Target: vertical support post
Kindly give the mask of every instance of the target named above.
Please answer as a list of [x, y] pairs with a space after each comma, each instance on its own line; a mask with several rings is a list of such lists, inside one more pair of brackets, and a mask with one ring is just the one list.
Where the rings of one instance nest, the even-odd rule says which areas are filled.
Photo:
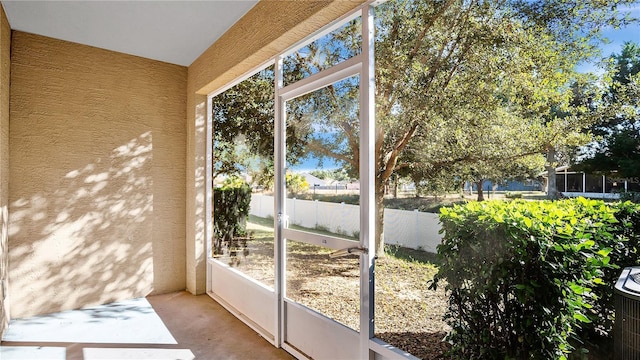
[[206, 268], [206, 282], [205, 289], [208, 294], [211, 290], [211, 270], [207, 260], [208, 258], [213, 256], [212, 250], [213, 248], [213, 165], [213, 134], [214, 130], [213, 126], [212, 97], [208, 95], [207, 100], [206, 138], [206, 149], [205, 172], [204, 176], [205, 182], [205, 200], [204, 204], [205, 214], [205, 246], [206, 252], [205, 256]]
[[206, 167], [208, 161], [206, 156], [209, 151], [206, 137], [210, 129], [207, 125], [207, 96], [189, 92], [187, 96], [187, 172], [186, 176], [187, 182], [186, 225], [186, 289], [193, 294], [202, 294], [206, 292], [207, 244], [208, 235], [207, 231], [207, 211], [205, 203], [207, 202], [207, 178], [208, 171]]
[[284, 104], [279, 92], [283, 85], [282, 58], [278, 57], [275, 63], [275, 91], [274, 112], [275, 116], [274, 143], [274, 172], [275, 174], [274, 185], [274, 275], [275, 307], [274, 342], [277, 347], [282, 347], [286, 337], [284, 323], [285, 319], [283, 298], [286, 291], [285, 285], [286, 285], [284, 272], [286, 268], [285, 259], [286, 243], [283, 237], [282, 232], [284, 224], [283, 217], [286, 213], [285, 205], [286, 161], [286, 124]]
[[361, 293], [360, 300], [360, 337], [361, 359], [374, 359], [374, 354], [370, 349], [369, 342], [374, 336], [374, 296], [375, 286], [374, 282], [375, 270], [375, 187], [375, 128], [376, 124], [375, 115], [375, 90], [374, 35], [375, 27], [373, 6], [366, 4], [362, 10], [362, 53], [363, 59], [360, 80], [360, 156], [359, 160], [360, 170], [360, 245], [368, 250], [366, 254], [361, 255], [360, 260], [361, 271], [360, 282]]

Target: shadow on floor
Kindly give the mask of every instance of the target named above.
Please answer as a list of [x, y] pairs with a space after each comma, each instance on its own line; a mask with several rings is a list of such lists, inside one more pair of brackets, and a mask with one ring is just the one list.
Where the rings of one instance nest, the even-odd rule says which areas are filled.
[[0, 358], [4, 360], [23, 359], [73, 359], [86, 360], [111, 359], [294, 359], [282, 349], [277, 349], [206, 295], [194, 296], [186, 292], [179, 292], [119, 302], [90, 308], [45, 315], [24, 319], [13, 320], [4, 335], [0, 347]]

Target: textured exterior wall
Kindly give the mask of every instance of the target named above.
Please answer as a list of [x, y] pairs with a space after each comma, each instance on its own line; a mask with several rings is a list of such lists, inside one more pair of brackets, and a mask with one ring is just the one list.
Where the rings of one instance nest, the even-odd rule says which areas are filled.
[[187, 68], [20, 32], [14, 31], [11, 45], [10, 152], [9, 238], [11, 313], [12, 319], [123, 299], [185, 289], [185, 131]]
[[188, 73], [187, 122], [187, 247], [187, 290], [197, 294], [205, 292], [206, 256], [206, 242], [211, 233], [207, 231], [206, 210], [206, 175], [209, 158], [206, 135], [208, 131], [206, 120], [207, 95], [264, 63], [306, 37], [361, 5], [365, 0], [307, 1], [276, 1], [262, 0], [189, 66]]
[[0, 339], [9, 319], [9, 300], [5, 290], [8, 285], [8, 235], [7, 231], [8, 227], [8, 197], [9, 191], [8, 187], [9, 177], [9, 104], [10, 78], [10, 53], [11, 31], [9, 24], [1, 4], [0, 5]]

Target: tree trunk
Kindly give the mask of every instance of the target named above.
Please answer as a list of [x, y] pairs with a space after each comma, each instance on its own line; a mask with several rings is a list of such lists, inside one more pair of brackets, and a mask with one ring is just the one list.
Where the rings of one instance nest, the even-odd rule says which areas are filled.
[[551, 147], [548, 151], [546, 155], [547, 159], [545, 167], [547, 172], [547, 198], [551, 200], [559, 199], [560, 195], [557, 190], [556, 177], [556, 161], [555, 157], [556, 153], [555, 148]]
[[384, 246], [384, 185], [380, 186], [377, 186], [376, 190], [375, 199], [376, 207], [375, 211], [376, 215], [375, 228], [375, 254], [380, 258], [385, 257]]
[[393, 195], [394, 199], [397, 199], [398, 197], [398, 185], [399, 181], [398, 176], [395, 176], [394, 178], [393, 191]]
[[484, 180], [482, 179], [477, 181], [476, 180], [477, 192], [477, 201], [484, 201], [483, 186]]

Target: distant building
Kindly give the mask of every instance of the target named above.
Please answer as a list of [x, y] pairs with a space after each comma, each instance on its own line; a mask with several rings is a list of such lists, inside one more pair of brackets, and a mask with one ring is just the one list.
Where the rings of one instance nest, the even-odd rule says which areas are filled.
[[309, 173], [303, 172], [298, 174], [302, 176], [303, 176], [309, 185], [309, 188], [312, 189], [315, 187], [319, 187], [317, 188], [328, 186], [328, 181], [319, 178]]
[[[618, 199], [621, 192], [640, 192], [640, 183], [634, 180], [628, 179], [621, 179], [614, 176], [610, 176], [591, 174], [572, 170], [570, 166], [561, 166], [556, 169], [556, 183], [557, 191], [561, 192], [564, 196], [572, 197], [576, 197], [580, 196], [592, 198], [614, 199]], [[548, 173], [544, 171], [541, 175], [545, 180], [545, 191], [547, 191], [548, 177]]]

